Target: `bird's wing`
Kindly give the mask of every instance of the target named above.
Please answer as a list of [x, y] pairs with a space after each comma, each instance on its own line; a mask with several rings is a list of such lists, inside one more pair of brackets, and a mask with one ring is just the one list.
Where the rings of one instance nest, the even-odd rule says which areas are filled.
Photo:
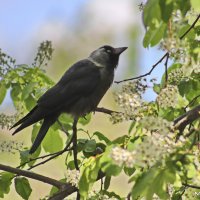
[[100, 73], [99, 69], [95, 65], [95, 64], [90, 61], [86, 59], [85, 59], [74, 64], [63, 76], [57, 84], [46, 92], [38, 101], [38, 106], [49, 108], [53, 110], [62, 109], [62, 105], [69, 105], [74, 102], [80, 98], [84, 96], [86, 96], [93, 92], [100, 81]]

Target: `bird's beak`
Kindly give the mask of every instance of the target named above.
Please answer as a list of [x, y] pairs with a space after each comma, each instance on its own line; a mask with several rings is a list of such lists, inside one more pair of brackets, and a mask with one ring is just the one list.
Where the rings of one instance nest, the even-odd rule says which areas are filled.
[[129, 47], [118, 47], [120, 48], [115, 48], [115, 54], [118, 55], [119, 55]]

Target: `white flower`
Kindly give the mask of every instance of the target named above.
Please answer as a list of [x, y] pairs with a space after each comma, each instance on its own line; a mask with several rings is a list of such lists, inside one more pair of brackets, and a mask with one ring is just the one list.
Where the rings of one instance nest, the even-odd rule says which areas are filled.
[[78, 185], [79, 180], [80, 176], [80, 172], [78, 170], [74, 169], [75, 170], [67, 170], [66, 175], [67, 182], [71, 183], [72, 185], [77, 187]]

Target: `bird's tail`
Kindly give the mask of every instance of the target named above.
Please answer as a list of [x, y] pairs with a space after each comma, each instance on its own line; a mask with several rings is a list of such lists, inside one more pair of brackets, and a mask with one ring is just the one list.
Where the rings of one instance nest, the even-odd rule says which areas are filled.
[[36, 138], [29, 152], [31, 154], [35, 152], [41, 143], [47, 132], [50, 126], [56, 121], [57, 117], [57, 116], [52, 118], [52, 115], [51, 117], [45, 118], [42, 125]]
[[35, 106], [26, 116], [21, 119], [10, 128], [11, 129], [19, 125], [21, 125], [13, 132], [12, 136], [13, 135], [25, 128], [39, 121], [43, 118], [44, 118], [44, 111], [42, 111], [42, 110], [37, 107], [39, 106]]

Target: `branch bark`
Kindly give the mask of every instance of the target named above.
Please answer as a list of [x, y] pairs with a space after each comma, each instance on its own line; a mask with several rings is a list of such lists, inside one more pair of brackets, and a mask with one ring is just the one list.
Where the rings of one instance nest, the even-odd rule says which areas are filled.
[[178, 129], [181, 133], [184, 130], [187, 125], [192, 123], [193, 121], [197, 120], [200, 116], [200, 105], [197, 106], [191, 110], [182, 115], [176, 119], [174, 121], [175, 128]]
[[54, 179], [32, 172], [16, 168], [11, 167], [6, 165], [0, 164], [0, 170], [6, 171], [12, 173], [16, 174], [20, 176], [24, 176], [32, 179], [37, 180], [41, 182], [49, 184], [58, 188], [58, 189], [62, 189], [66, 184]]
[[[70, 185], [69, 185], [65, 187], [65, 189], [60, 191], [48, 199], [51, 200], [59, 200], [63, 199], [68, 196], [77, 191], [79, 190], [74, 186]], [[97, 181], [103, 178], [105, 175], [102, 171], [100, 171], [97, 178]]]
[[111, 115], [112, 113], [116, 113], [118, 111], [114, 111], [106, 108], [100, 107], [102, 108], [97, 107], [94, 112], [100, 112]]

